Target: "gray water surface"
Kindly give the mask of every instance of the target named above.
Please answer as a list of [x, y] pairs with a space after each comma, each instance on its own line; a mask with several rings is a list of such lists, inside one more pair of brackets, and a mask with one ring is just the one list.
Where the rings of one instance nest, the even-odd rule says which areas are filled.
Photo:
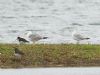
[[[100, 0], [0, 0], [0, 42], [3, 43], [13, 43], [17, 36], [22, 34], [26, 32], [27, 31], [32, 31], [33, 33], [37, 33], [48, 36], [51, 38], [47, 40], [42, 40], [42, 42], [51, 43], [60, 43], [73, 42], [73, 40], [71, 36], [72, 31], [75, 30], [79, 30], [79, 31], [84, 33], [91, 38], [92, 43], [99, 43], [98, 41], [100, 38]], [[40, 40], [39, 43], [41, 42]]]

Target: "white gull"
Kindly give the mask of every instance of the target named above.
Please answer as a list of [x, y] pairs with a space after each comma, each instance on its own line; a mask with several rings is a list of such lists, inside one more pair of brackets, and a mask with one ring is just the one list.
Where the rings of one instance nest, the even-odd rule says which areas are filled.
[[72, 34], [73, 39], [77, 41], [78, 44], [81, 40], [87, 40], [91, 38], [89, 38], [84, 36], [80, 33], [76, 32], [78, 31], [73, 31]]
[[34, 43], [42, 39], [47, 39], [49, 37], [42, 36], [38, 34], [34, 34], [30, 31], [29, 30], [26, 34], [26, 35], [29, 39], [31, 41]]

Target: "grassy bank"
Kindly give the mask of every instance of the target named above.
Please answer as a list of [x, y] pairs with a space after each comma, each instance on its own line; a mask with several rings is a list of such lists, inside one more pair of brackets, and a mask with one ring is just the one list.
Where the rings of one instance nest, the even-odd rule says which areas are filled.
[[[58, 44], [59, 45], [54, 44], [50, 45], [48, 44], [45, 45], [41, 44], [39, 45], [35, 44], [37, 45], [31, 44], [33, 45], [28, 45], [22, 44], [24, 45], [8, 44], [0, 44], [0, 68], [24, 68], [29, 67], [27, 68], [36, 67], [71, 67], [75, 66], [73, 67], [86, 66], [100, 66], [100, 45], [82, 45], [66, 44], [60, 44], [62, 45]], [[26, 54], [19, 60], [16, 59], [14, 55], [14, 51], [13, 47], [17, 47], [22, 51]]]

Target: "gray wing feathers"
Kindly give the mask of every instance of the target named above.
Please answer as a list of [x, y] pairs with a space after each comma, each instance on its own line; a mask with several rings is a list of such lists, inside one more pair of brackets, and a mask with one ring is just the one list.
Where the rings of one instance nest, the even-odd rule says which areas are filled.
[[33, 34], [29, 36], [30, 40], [34, 42], [39, 40], [43, 38], [41, 36], [36, 34], [36, 35]]
[[90, 39], [79, 34], [76, 34], [73, 36], [77, 39], [81, 40]]
[[81, 35], [79, 34], [77, 34], [73, 36], [76, 37], [78, 39], [84, 40], [83, 39], [85, 38]]

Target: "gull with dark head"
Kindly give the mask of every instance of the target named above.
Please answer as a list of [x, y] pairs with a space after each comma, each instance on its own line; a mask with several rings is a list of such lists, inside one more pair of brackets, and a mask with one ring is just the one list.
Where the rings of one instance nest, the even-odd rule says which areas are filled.
[[84, 36], [80, 33], [76, 32], [78, 31], [73, 31], [72, 34], [73, 39], [77, 41], [77, 43], [78, 43], [83, 40], [87, 40], [91, 38], [89, 38]]
[[29, 41], [24, 38], [20, 37], [17, 37], [17, 39], [19, 42], [20, 43], [29, 43]]

